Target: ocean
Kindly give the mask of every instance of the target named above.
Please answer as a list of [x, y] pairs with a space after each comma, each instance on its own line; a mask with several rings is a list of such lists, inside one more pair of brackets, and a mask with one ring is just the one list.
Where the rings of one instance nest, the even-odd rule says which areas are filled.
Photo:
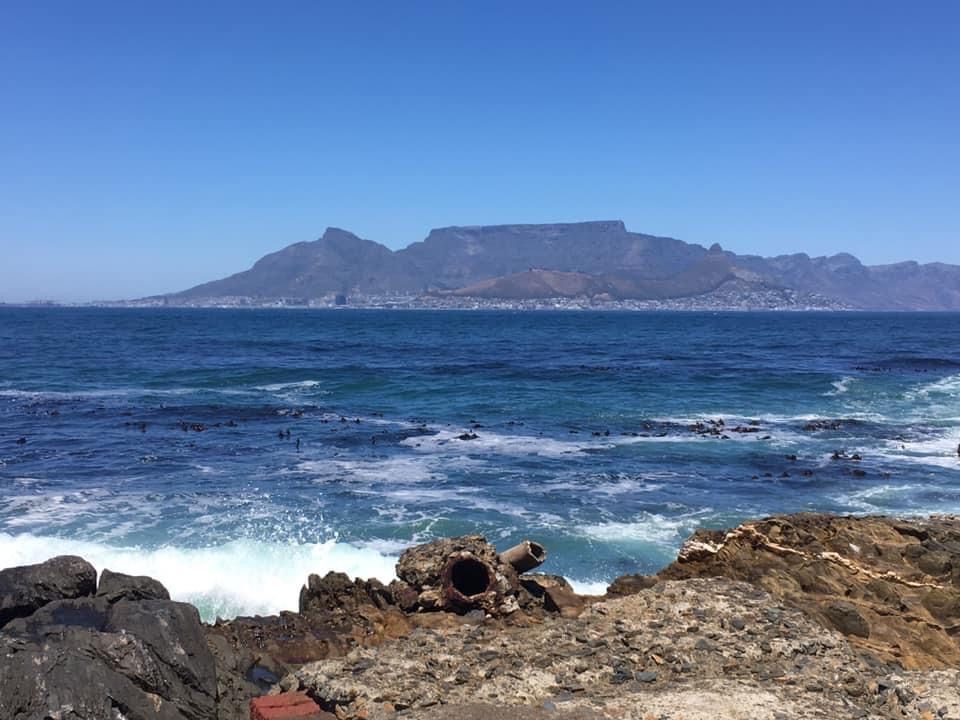
[[482, 532], [502, 549], [528, 537], [548, 547], [545, 571], [567, 576], [580, 591], [602, 592], [607, 582], [623, 573], [652, 572], [670, 562], [684, 539], [699, 527], [725, 527], [766, 514], [812, 510], [845, 513], [960, 513], [960, 314], [671, 313], [0, 308], [0, 568], [42, 560], [59, 553], [80, 554], [100, 568], [158, 577], [176, 598], [196, 604], [205, 619], [296, 609], [299, 588], [311, 572], [391, 579], [397, 555], [407, 545], [440, 536]]

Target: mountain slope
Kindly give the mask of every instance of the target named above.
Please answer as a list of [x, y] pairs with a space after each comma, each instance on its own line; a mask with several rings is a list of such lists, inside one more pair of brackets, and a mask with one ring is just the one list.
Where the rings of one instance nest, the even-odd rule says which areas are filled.
[[463, 297], [491, 298], [520, 300], [525, 299], [541, 299], [565, 297], [586, 297], [593, 298], [603, 296], [614, 298], [619, 296], [616, 286], [601, 276], [579, 273], [548, 270], [531, 270], [524, 272], [481, 281], [456, 290], [448, 291], [444, 294]]
[[432, 230], [426, 239], [396, 252], [341, 229], [329, 228], [317, 241], [297, 243], [260, 259], [248, 270], [164, 298], [174, 304], [238, 297], [260, 300], [282, 298], [313, 299], [340, 293], [349, 295], [418, 294], [426, 291], [511, 299], [554, 297], [604, 297], [654, 300], [705, 295], [720, 287], [782, 289], [829, 298], [852, 307], [874, 309], [960, 310], [960, 265], [907, 263], [870, 267], [846, 253], [814, 258], [802, 253], [768, 258], [734, 254], [715, 245], [709, 249], [671, 238], [629, 232], [620, 220], [576, 223], [455, 227]]
[[373, 294], [391, 292], [416, 292], [421, 286], [416, 274], [407, 262], [382, 245], [337, 228], [328, 228], [319, 240], [298, 243], [263, 257], [248, 270], [218, 281], [206, 283], [168, 297], [173, 300], [241, 296], [260, 298], [314, 298], [330, 293], [354, 293]]

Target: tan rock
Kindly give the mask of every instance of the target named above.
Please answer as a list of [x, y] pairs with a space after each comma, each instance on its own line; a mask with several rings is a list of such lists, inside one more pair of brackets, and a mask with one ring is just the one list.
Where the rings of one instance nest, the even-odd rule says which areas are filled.
[[815, 514], [797, 514], [750, 522], [728, 531], [700, 531], [680, 551], [678, 560], [658, 574], [665, 579], [722, 576], [751, 582], [817, 618], [823, 625], [843, 631], [855, 645], [884, 662], [893, 662], [909, 669], [960, 666], [960, 648], [955, 627], [960, 624], [960, 593], [953, 579], [960, 566], [960, 518], [936, 517], [920, 520], [899, 520], [882, 517], [843, 517]]

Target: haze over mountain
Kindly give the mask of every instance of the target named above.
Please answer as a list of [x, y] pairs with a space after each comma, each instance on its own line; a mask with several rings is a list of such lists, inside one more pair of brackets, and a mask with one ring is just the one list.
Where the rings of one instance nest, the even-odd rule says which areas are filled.
[[487, 298], [520, 299], [559, 297], [585, 297], [597, 299], [662, 299], [695, 297], [723, 288], [777, 288], [827, 298], [856, 308], [871, 309], [960, 310], [960, 266], [937, 263], [922, 265], [912, 261], [868, 267], [848, 253], [812, 258], [802, 253], [767, 258], [734, 254], [716, 245], [709, 248], [671, 238], [629, 232], [621, 221], [596, 221], [579, 223], [451, 227], [432, 230], [426, 239], [396, 251], [341, 229], [329, 228], [317, 241], [296, 243], [260, 259], [249, 270], [164, 297], [174, 304], [243, 297], [259, 301], [282, 298], [308, 300], [335, 294], [368, 295], [433, 293]]

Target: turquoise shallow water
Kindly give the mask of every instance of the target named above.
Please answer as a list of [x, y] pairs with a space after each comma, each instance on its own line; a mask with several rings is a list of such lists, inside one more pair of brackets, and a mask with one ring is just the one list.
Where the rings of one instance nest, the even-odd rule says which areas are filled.
[[59, 552], [79, 552], [101, 567], [159, 576], [177, 597], [197, 603], [207, 617], [293, 608], [306, 573], [335, 569], [389, 580], [395, 555], [404, 545], [440, 535], [482, 531], [502, 547], [528, 536], [543, 541], [551, 555], [545, 570], [565, 574], [589, 590], [621, 573], [654, 570], [671, 559], [685, 536], [698, 527], [729, 525], [747, 517], [806, 509], [868, 513], [960, 512], [960, 314], [499, 313], [495, 312], [0, 309], [0, 313], [0, 567], [35, 561]]

